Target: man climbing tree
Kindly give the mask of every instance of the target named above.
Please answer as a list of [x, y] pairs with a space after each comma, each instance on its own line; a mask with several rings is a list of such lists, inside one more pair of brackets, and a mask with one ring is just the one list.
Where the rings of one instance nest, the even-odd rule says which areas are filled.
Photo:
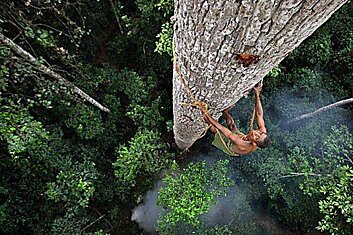
[[270, 139], [267, 133], [263, 116], [263, 110], [262, 105], [260, 99], [260, 95], [262, 84], [260, 83], [254, 88], [255, 100], [255, 107], [254, 114], [255, 114], [258, 127], [258, 130], [253, 130], [253, 125], [254, 117], [252, 118], [251, 123], [251, 128], [250, 133], [246, 134], [241, 133], [235, 125], [234, 120], [229, 113], [229, 110], [234, 107], [231, 106], [223, 111], [222, 117], [226, 118], [227, 128], [222, 125], [212, 117], [206, 109], [200, 109], [204, 114], [205, 121], [207, 121], [211, 125], [210, 130], [215, 133], [215, 138], [212, 144], [221, 150], [228, 155], [233, 156], [244, 155], [249, 154], [256, 151], [257, 147], [264, 148], [268, 146], [270, 142]]
[[[266, 74], [283, 60], [287, 55], [320, 26], [337, 10], [348, 0], [275, 0], [271, 1], [263, 0], [230, 0], [208, 1], [175, 0], [173, 45], [177, 64], [181, 75], [186, 80], [184, 85], [174, 68], [173, 78], [173, 98], [174, 134], [176, 143], [180, 149], [187, 149], [201, 136], [204, 130], [198, 111], [182, 104], [194, 102], [195, 100], [205, 102], [216, 120], [222, 115], [221, 111], [238, 101], [244, 94], [248, 90], [255, 86]], [[244, 63], [240, 60], [245, 57], [241, 55], [254, 55], [251, 63]], [[190, 97], [189, 91], [194, 95]]]

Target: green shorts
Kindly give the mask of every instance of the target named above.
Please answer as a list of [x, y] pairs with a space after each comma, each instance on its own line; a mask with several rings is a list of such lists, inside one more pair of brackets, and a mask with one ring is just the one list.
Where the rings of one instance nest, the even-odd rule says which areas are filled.
[[[225, 137], [220, 131], [216, 131], [218, 132], [216, 133], [213, 141], [212, 144], [213, 145], [224, 152], [225, 153], [230, 156], [239, 156], [239, 154], [235, 153], [232, 151], [233, 143], [230, 139]], [[239, 134], [238, 132], [234, 131], [232, 131], [232, 133]]]

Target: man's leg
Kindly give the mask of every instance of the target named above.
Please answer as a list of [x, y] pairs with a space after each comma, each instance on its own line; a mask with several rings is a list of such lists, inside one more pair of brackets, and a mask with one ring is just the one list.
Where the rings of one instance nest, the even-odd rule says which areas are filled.
[[210, 129], [215, 135], [217, 133], [217, 129], [212, 125], [210, 125]]
[[223, 113], [222, 117], [226, 119], [226, 121], [228, 128], [232, 131], [236, 130], [238, 128], [236, 128], [234, 120], [230, 114], [229, 115], [229, 110], [233, 108], [235, 106], [233, 105], [225, 109], [222, 113]]

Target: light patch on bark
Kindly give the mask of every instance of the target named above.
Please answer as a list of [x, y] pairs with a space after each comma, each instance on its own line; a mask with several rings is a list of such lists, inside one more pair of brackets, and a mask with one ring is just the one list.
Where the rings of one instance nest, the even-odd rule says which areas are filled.
[[[181, 73], [196, 99], [207, 102], [215, 118], [219, 118], [220, 112], [228, 106], [237, 102], [244, 94], [248, 90], [258, 83], [270, 70], [276, 66], [295, 48], [321, 25], [340, 7], [344, 4], [346, 0], [222, 0], [213, 1], [199, 0], [175, 0], [174, 46], [178, 66]], [[204, 130], [201, 120], [201, 111], [181, 104], [191, 102], [190, 96], [181, 83], [180, 79], [174, 70], [173, 79], [173, 96], [174, 130], [175, 140], [180, 149], [189, 148], [200, 136]], [[245, 53], [259, 55], [261, 60], [256, 64], [245, 67], [237, 62], [234, 58], [235, 53]]]

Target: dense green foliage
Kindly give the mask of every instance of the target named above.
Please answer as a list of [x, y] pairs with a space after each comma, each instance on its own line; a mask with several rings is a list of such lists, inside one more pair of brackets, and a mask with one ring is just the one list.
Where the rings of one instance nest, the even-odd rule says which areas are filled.
[[[349, 98], [353, 88], [351, 68], [345, 67], [353, 62], [350, 52], [353, 48], [351, 41], [353, 29], [350, 24], [353, 20], [353, 15], [350, 10], [353, 4], [349, 3], [338, 12], [322, 27], [296, 49], [276, 69], [271, 72], [265, 80], [265, 85], [262, 97], [264, 101], [265, 119], [272, 141], [271, 147], [257, 152], [251, 157], [242, 159], [234, 166], [250, 177], [260, 190], [261, 194], [256, 193], [254, 198], [268, 198], [268, 207], [288, 229], [299, 229], [302, 233], [316, 229], [336, 234], [350, 234], [353, 228], [351, 208], [353, 204], [352, 197], [353, 191], [348, 182], [353, 178], [350, 174], [353, 164], [353, 144], [351, 119], [352, 115], [351, 106], [347, 106], [331, 110], [318, 116], [295, 123], [287, 124], [289, 120], [302, 114], [310, 112], [339, 100]], [[252, 99], [240, 102], [236, 108], [238, 112], [246, 115], [236, 115], [240, 121], [241, 126], [247, 126]]]
[[[300, 123], [286, 124], [288, 120], [341, 99], [348, 98], [353, 94], [353, 20], [352, 3], [348, 3], [322, 27], [295, 50], [266, 77], [263, 96], [266, 124], [272, 139], [271, 148], [262, 149], [250, 156], [230, 161], [222, 159], [210, 167], [203, 162], [189, 163], [182, 172], [174, 161], [175, 151], [172, 147], [171, 119], [172, 23], [173, 0], [58, 1], [17, 1], [7, 0], [0, 3], [0, 32], [38, 59], [33, 64], [1, 43], [0, 48], [0, 233], [59, 234], [137, 234], [141, 232], [136, 223], [130, 220], [132, 209], [161, 176], [166, 171], [157, 201], [164, 210], [158, 221], [158, 229], [161, 234], [189, 233], [204, 234], [261, 234], [257, 221], [253, 219], [254, 205], [260, 202], [265, 211], [272, 213], [285, 228], [303, 233], [316, 229], [336, 234], [349, 234], [353, 229], [353, 167], [352, 106], [347, 105]], [[230, 224], [209, 226], [202, 218], [224, 196], [227, 189], [234, 186], [228, 174], [234, 170], [240, 172], [236, 177], [235, 196], [229, 199], [235, 206]], [[109, 114], [101, 111], [73, 93], [71, 87], [37, 70], [38, 63], [44, 65], [73, 83], [110, 110]], [[252, 99], [245, 99], [237, 104], [235, 116], [241, 126], [248, 126], [252, 103]]]
[[162, 25], [167, 23], [173, 6], [171, 1], [90, 1], [82, 0], [74, 3], [66, 1], [5, 1], [0, 4], [0, 31], [39, 60], [37, 61], [64, 77], [111, 110], [111, 114], [105, 114], [75, 95], [68, 86], [39, 71], [36, 66], [23, 59], [4, 45], [0, 45], [0, 117], [0, 150], [1, 154], [0, 167], [0, 233], [23, 232], [46, 234], [80, 234], [85, 233], [100, 234], [113, 233], [119, 227], [125, 227], [126, 231], [137, 229], [128, 219], [131, 206], [152, 185], [156, 177], [173, 156], [164, 140], [169, 138], [164, 124], [170, 119], [171, 104], [168, 77], [171, 70], [170, 58], [154, 52], [158, 40], [156, 36], [162, 31]]
[[209, 171], [205, 167], [205, 162], [195, 163], [190, 163], [184, 171], [178, 176], [174, 176], [175, 172], [178, 168], [175, 162], [172, 168], [174, 174], [167, 174], [163, 180], [166, 186], [161, 189], [159, 193], [158, 202], [165, 210], [165, 214], [160, 219], [158, 224], [162, 234], [166, 234], [168, 230], [172, 229], [169, 227], [177, 226], [181, 221], [196, 227], [200, 226], [199, 216], [209, 210], [211, 204], [217, 196], [220, 196], [227, 188], [231, 186], [233, 182], [227, 175], [227, 166], [230, 161], [227, 160], [217, 162]]
[[126, 184], [127, 187], [136, 185], [136, 180], [138, 176], [150, 176], [161, 171], [167, 164], [171, 154], [167, 152], [167, 146], [161, 141], [160, 134], [154, 131], [145, 130], [137, 133], [129, 142], [129, 148], [124, 145], [120, 145], [116, 152], [117, 158], [116, 162], [112, 163], [115, 170], [115, 174], [117, 178], [122, 184]]

